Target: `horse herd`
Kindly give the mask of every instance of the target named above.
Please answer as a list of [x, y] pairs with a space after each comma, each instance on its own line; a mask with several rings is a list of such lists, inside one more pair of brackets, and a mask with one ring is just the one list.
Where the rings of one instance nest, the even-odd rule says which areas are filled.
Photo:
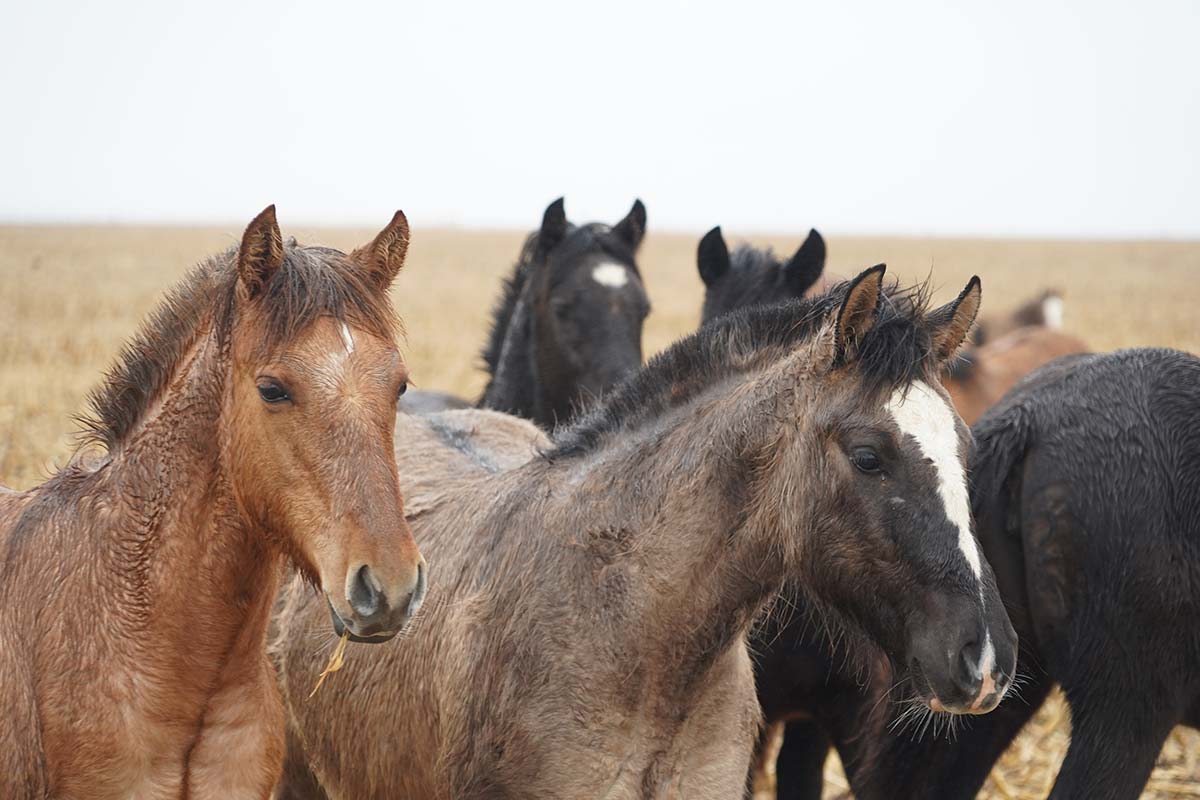
[[410, 227], [401, 212], [368, 244], [348, 254], [282, 239], [272, 206], [251, 222], [238, 246], [201, 264], [170, 292], [93, 393], [80, 448], [60, 472], [29, 492], [0, 492], [0, 798], [466, 798], [743, 797], [768, 758], [767, 731], [785, 727], [776, 767], [779, 798], [819, 798], [826, 752], [837, 748], [857, 797], [970, 797], [1056, 683], [1072, 708], [1072, 740], [1053, 798], [1136, 798], [1171, 727], [1200, 719], [1200, 358], [1160, 348], [1093, 355], [1060, 329], [1061, 297], [1047, 294], [1009, 317], [981, 317], [978, 277], [947, 305], [930, 308], [926, 286], [899, 287], [879, 264], [846, 281], [824, 274], [826, 243], [814, 230], [789, 260], [745, 245], [730, 251], [718, 227], [700, 240], [696, 264], [706, 290], [701, 327], [642, 365], [641, 330], [651, 306], [636, 263], [647, 215], [639, 201], [617, 225], [571, 225], [561, 200], [551, 204], [506, 281], [483, 354], [489, 381], [478, 403], [408, 387], [388, 290], [406, 258]]

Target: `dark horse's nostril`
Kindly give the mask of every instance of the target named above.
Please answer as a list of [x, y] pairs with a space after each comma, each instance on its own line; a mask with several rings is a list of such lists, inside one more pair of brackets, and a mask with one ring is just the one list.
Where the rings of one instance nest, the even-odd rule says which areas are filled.
[[959, 688], [972, 695], [978, 688], [983, 678], [980, 661], [981, 657], [981, 648], [978, 641], [971, 641], [961, 649], [956, 667], [956, 682]]
[[383, 611], [386, 605], [385, 597], [371, 573], [369, 566], [363, 565], [357, 572], [351, 585], [348, 598], [349, 603], [356, 613], [365, 618], [370, 618]]

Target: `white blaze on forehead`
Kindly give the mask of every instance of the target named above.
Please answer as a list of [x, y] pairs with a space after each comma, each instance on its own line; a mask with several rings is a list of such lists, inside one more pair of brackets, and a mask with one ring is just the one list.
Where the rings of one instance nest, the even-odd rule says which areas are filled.
[[1047, 327], [1055, 329], [1062, 329], [1063, 321], [1064, 304], [1062, 298], [1055, 295], [1050, 295], [1043, 300], [1042, 309], [1044, 322]]
[[976, 577], [981, 578], [980, 556], [974, 539], [971, 534], [970, 513], [965, 472], [958, 451], [959, 443], [955, 416], [948, 402], [925, 382], [917, 381], [908, 387], [907, 392], [897, 389], [888, 401], [887, 408], [901, 431], [915, 440], [922, 454], [933, 463], [938, 481], [938, 489], [947, 518], [958, 530], [958, 545]]
[[597, 265], [592, 272], [592, 277], [598, 284], [612, 288], [621, 288], [629, 282], [629, 271], [627, 267], [617, 263], [607, 262]]
[[354, 350], [355, 346], [351, 332], [348, 326], [345, 322], [342, 322], [340, 326], [340, 332], [344, 347], [347, 355], [352, 354]]

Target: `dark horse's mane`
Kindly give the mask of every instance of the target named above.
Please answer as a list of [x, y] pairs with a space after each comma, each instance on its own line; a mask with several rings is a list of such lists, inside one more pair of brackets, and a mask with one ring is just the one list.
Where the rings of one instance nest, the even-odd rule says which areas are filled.
[[[784, 352], [793, 349], [817, 333], [831, 313], [841, 305], [852, 282], [842, 282], [821, 296], [769, 305], [744, 308], [716, 318], [651, 359], [644, 368], [630, 377], [574, 424], [557, 432], [547, 457], [551, 459], [576, 455], [593, 449], [608, 434], [627, 429], [687, 403], [709, 387], [738, 372], [760, 351]], [[929, 297], [927, 283], [900, 290], [894, 283], [885, 288], [874, 325], [856, 346], [854, 362], [870, 388], [906, 385], [927, 372], [933, 357], [929, 326], [925, 316]]]
[[[106, 372], [103, 382], [88, 397], [89, 412], [79, 417], [81, 445], [97, 444], [112, 452], [138, 424], [146, 410], [165, 389], [188, 350], [200, 335], [211, 329], [221, 349], [226, 347], [234, 322], [238, 282], [237, 247], [195, 266], [164, 298]], [[320, 316], [331, 316], [342, 321], [350, 319], [370, 332], [390, 338], [399, 325], [385, 292], [371, 284], [363, 269], [355, 267], [342, 252], [328, 248], [298, 246], [292, 238], [285, 245], [283, 261], [255, 301], [262, 308], [265, 331], [259, 346], [270, 352], [290, 340]]]
[[515, 308], [526, 283], [538, 244], [538, 231], [528, 235], [509, 276], [504, 279], [502, 293], [492, 312], [492, 322], [487, 341], [482, 354], [486, 371], [490, 375], [494, 375], [498, 367], [504, 343]]

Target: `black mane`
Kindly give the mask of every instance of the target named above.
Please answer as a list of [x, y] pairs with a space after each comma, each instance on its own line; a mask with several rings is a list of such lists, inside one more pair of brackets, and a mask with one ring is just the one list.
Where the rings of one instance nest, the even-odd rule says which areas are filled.
[[783, 287], [783, 263], [771, 248], [757, 248], [747, 244], [741, 244], [729, 255], [729, 269], [716, 286], [706, 290], [702, 318], [707, 321], [725, 313], [750, 306], [781, 302], [786, 296]]
[[490, 376], [494, 377], [512, 317], [527, 280], [538, 244], [538, 232], [528, 235], [510, 275], [504, 278], [501, 295], [492, 312], [492, 321], [486, 345], [481, 354], [484, 361], [485, 369]]
[[[780, 357], [813, 336], [832, 312], [842, 304], [851, 283], [845, 281], [819, 297], [740, 309], [716, 318], [659, 354], [572, 425], [554, 433], [555, 446], [546, 454], [550, 458], [567, 457], [591, 450], [608, 434], [633, 427], [690, 401], [709, 387], [761, 360], [754, 357], [762, 350]], [[934, 358], [925, 313], [929, 297], [926, 284], [904, 289], [892, 285], [885, 289], [875, 324], [857, 346], [854, 362], [870, 388], [905, 385], [927, 373]]]

